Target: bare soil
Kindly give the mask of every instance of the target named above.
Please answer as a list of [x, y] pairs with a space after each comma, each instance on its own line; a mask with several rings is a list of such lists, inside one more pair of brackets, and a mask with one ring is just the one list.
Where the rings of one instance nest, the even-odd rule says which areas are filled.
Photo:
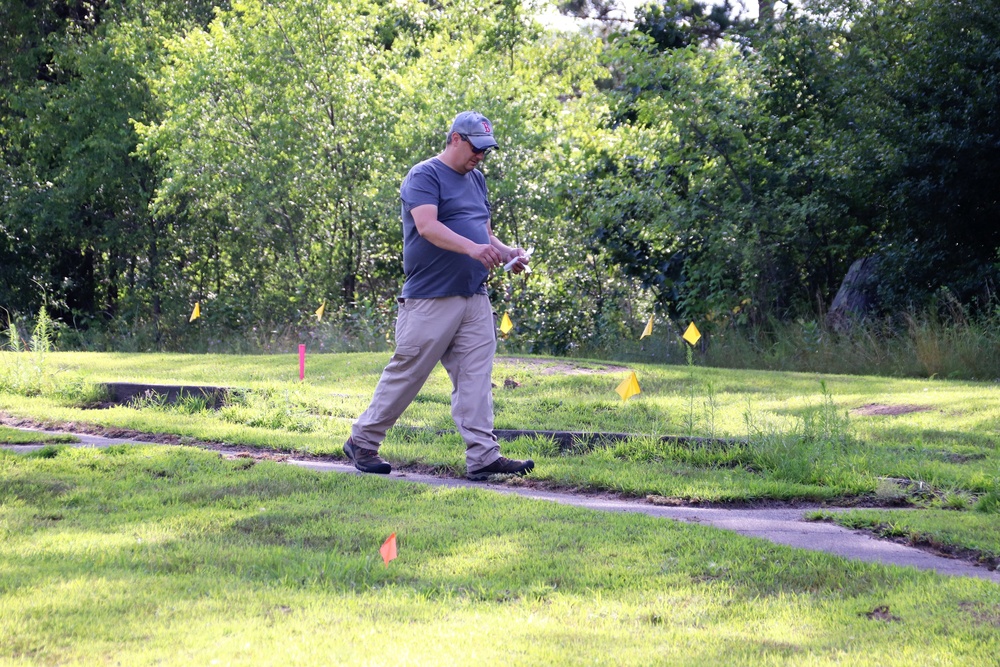
[[851, 415], [867, 416], [884, 415], [892, 416], [933, 410], [931, 406], [909, 405], [889, 405], [873, 403], [850, 410]]
[[[900, 536], [892, 533], [892, 527], [883, 524], [867, 528], [858, 528], [857, 531], [868, 535], [874, 538], [888, 541], [916, 548], [940, 557], [960, 560], [982, 566], [991, 571], [996, 571], [1000, 565], [1000, 557], [976, 550], [942, 543], [925, 535], [918, 535]], [[832, 521], [827, 518], [822, 521]]]
[[628, 371], [627, 367], [611, 364], [579, 363], [562, 359], [545, 359], [514, 357], [504, 357], [497, 360], [497, 364], [537, 370], [543, 375], [613, 374]]

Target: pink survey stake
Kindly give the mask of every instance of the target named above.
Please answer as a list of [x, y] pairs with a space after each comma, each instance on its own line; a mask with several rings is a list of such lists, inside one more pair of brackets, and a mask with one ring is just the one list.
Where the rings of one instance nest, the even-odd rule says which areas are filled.
[[306, 347], [304, 344], [300, 344], [298, 349], [299, 353], [299, 373], [300, 381], [304, 381], [305, 367], [305, 351]]

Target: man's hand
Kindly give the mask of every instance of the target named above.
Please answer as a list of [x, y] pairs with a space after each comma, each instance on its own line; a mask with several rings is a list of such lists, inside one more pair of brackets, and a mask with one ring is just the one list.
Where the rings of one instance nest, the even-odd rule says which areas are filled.
[[533, 249], [525, 251], [520, 248], [512, 248], [506, 259], [506, 263], [504, 265], [504, 269], [516, 274], [524, 272], [530, 272], [530, 268], [527, 266]]
[[469, 253], [469, 256], [481, 262], [486, 269], [490, 270], [504, 263], [500, 252], [490, 244], [475, 244]]

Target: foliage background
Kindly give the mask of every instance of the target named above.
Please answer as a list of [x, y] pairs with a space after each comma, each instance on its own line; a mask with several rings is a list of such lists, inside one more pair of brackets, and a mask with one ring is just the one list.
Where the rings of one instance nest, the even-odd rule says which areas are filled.
[[[894, 333], [994, 316], [1000, 208], [992, 181], [1000, 166], [1000, 20], [986, 0], [965, 0], [944, 5], [927, 0], [807, 0], [782, 13], [766, 2], [757, 20], [722, 7], [681, 0], [642, 6], [630, 22], [607, 20], [607, 4], [568, 2], [563, 11], [592, 17], [578, 32], [554, 32], [536, 22], [540, 7], [530, 2], [288, 0], [231, 2], [14, 0], [0, 9], [4, 40], [0, 52], [0, 305], [22, 330], [43, 302], [57, 319], [60, 346], [94, 349], [269, 350], [312, 338], [368, 349], [385, 346], [401, 281], [397, 186], [410, 165], [439, 151], [453, 113], [475, 107], [494, 121], [503, 147], [484, 163], [500, 238], [536, 250], [529, 280], [495, 276], [489, 286], [498, 309], [516, 312], [520, 345], [528, 351], [566, 353], [612, 347], [655, 312], [660, 321], [697, 319], [708, 341], [736, 333], [765, 350], [780, 327], [797, 324], [806, 337], [818, 327], [852, 262], [873, 257], [877, 269], [861, 287], [871, 296], [869, 308], [856, 314]], [[320, 327], [311, 314], [325, 301], [328, 320]], [[187, 319], [196, 300], [204, 316], [192, 325]]]

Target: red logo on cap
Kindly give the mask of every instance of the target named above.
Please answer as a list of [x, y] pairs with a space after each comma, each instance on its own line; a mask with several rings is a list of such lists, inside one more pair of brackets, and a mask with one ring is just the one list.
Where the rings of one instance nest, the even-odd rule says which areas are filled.
[[490, 125], [487, 121], [483, 120], [482, 123], [484, 130], [487, 134], [491, 134], [491, 129]]

